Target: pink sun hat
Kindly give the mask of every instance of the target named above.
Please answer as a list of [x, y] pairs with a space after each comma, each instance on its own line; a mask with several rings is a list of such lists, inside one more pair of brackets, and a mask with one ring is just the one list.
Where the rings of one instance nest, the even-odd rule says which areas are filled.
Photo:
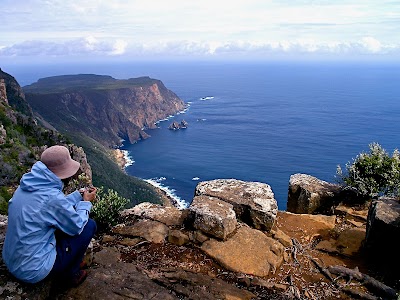
[[51, 171], [58, 177], [61, 179], [65, 179], [72, 176], [76, 174], [80, 166], [80, 163], [72, 159], [70, 155], [69, 151], [66, 147], [57, 145], [56, 146], [52, 146], [48, 148], [43, 152], [41, 156], [41, 160], [47, 167]]

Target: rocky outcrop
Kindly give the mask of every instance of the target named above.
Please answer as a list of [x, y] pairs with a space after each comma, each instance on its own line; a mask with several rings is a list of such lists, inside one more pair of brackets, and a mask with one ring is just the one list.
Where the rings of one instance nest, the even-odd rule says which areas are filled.
[[172, 130], [176, 130], [185, 129], [188, 127], [188, 123], [184, 120], [183, 120], [179, 123], [176, 121], [175, 121], [169, 125], [168, 129]]
[[[0, 93], [0, 97], [14, 109], [19, 112], [29, 117], [33, 117], [33, 113], [31, 108], [27, 101], [23, 92], [20, 86], [15, 78], [9, 74], [4, 72], [0, 68], [0, 81], [2, 80], [4, 85], [0, 85], [0, 90], [2, 90]], [[6, 95], [4, 95], [4, 90], [6, 91]]]
[[[124, 80], [118, 80], [109, 76], [87, 75], [72, 75], [70, 76], [59, 76], [41, 79], [38, 82], [24, 88], [28, 102], [32, 105], [33, 109], [43, 116], [50, 123], [61, 132], [76, 131], [93, 138], [108, 146], [120, 144], [121, 137], [131, 143], [150, 136], [142, 129], [149, 128], [154, 128], [157, 121], [184, 109], [185, 105], [181, 99], [171, 91], [166, 88], [161, 81], [146, 77]], [[49, 102], [54, 109], [48, 110]]]
[[304, 174], [295, 174], [290, 176], [287, 207], [287, 211], [302, 214], [309, 214], [325, 212], [329, 211], [336, 202], [342, 189], [339, 185], [326, 182], [310, 175]]
[[380, 251], [384, 249], [389, 252], [398, 248], [394, 245], [397, 245], [398, 239], [393, 237], [400, 237], [400, 204], [398, 199], [388, 198], [381, 198], [372, 203], [369, 210], [368, 217], [366, 239], [366, 245], [370, 248], [376, 251]]
[[238, 219], [257, 229], [268, 231], [271, 229], [275, 221], [278, 208], [275, 198], [270, 186], [268, 184], [257, 182], [246, 182], [234, 179], [219, 179], [200, 183], [196, 186], [195, 195], [200, 196], [200, 195], [207, 196], [232, 204], [234, 210]]
[[[0, 78], [0, 102], [4, 102], [4, 103], [8, 104], [8, 102], [6, 88], [5, 82], [3, 78]], [[1, 68], [0, 71], [1, 73]]]
[[7, 134], [7, 133], [2, 123], [0, 126], [0, 145], [4, 144], [6, 142]]

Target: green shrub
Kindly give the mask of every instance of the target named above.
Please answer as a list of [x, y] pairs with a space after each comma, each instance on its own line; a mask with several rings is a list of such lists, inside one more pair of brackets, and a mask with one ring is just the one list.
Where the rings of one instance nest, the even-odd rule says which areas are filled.
[[347, 174], [344, 174], [339, 164], [337, 170], [337, 175], [342, 183], [346, 185], [357, 189], [359, 194], [370, 197], [385, 196], [389, 196], [400, 197], [400, 152], [396, 149], [391, 157], [378, 143], [371, 143], [369, 146], [369, 153], [362, 152], [351, 162], [346, 163], [346, 168]]
[[100, 226], [109, 226], [116, 225], [118, 221], [119, 217], [119, 213], [129, 202], [129, 200], [120, 196], [117, 192], [111, 189], [106, 190], [102, 187], [97, 190], [97, 200], [94, 204], [91, 212], [93, 217]]
[[12, 195], [8, 188], [4, 186], [3, 186], [1, 187], [0, 188], [0, 214], [5, 215], [9, 214], [8, 213], [8, 201], [11, 199]]

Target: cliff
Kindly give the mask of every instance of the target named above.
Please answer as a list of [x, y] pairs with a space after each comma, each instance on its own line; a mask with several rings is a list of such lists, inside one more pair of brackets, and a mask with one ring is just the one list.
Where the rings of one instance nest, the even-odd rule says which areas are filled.
[[[11, 196], [21, 177], [39, 158], [45, 147], [57, 144], [71, 144], [71, 140], [60, 133], [44, 120], [40, 118], [40, 123], [45, 124], [45, 127], [41, 126], [34, 117], [32, 110], [20, 86], [14, 77], [0, 70], [0, 197], [0, 213], [6, 214], [7, 210], [7, 203]], [[144, 201], [161, 202], [163, 198], [154, 187], [140, 179], [129, 176], [122, 171], [113, 160], [109, 149], [87, 136], [75, 134], [74, 143], [84, 148], [84, 154], [88, 156], [93, 174], [93, 183], [97, 186], [102, 186], [116, 190], [120, 195], [131, 200], [131, 205]], [[72, 145], [70, 149], [79, 149]], [[73, 128], [74, 133], [79, 128]], [[54, 107], [50, 103], [48, 107]], [[107, 169], [107, 174], [103, 171]]]
[[51, 124], [60, 131], [67, 134], [78, 133], [86, 135], [107, 146], [119, 145], [121, 138], [131, 143], [149, 136], [143, 129], [155, 127], [155, 122], [179, 111], [185, 108], [185, 104], [171, 91], [167, 89], [161, 81], [147, 77], [135, 78], [124, 80], [118, 80], [108, 76], [88, 75], [71, 75], [51, 77], [42, 79], [35, 83], [24, 88], [28, 102], [32, 105], [33, 109]]
[[56, 131], [46, 129], [39, 125], [33, 117], [32, 109], [26, 101], [21, 88], [15, 78], [8, 74], [0, 70], [0, 213], [6, 213], [7, 209], [7, 203], [11, 196], [22, 175], [26, 172], [39, 157], [45, 146], [66, 143], [66, 139]]
[[[13, 109], [29, 117], [33, 116], [32, 110], [26, 99], [22, 89], [14, 77], [7, 73], [2, 71], [0, 67], [0, 88], [3, 92], [0, 92], [0, 99], [4, 99]], [[6, 90], [6, 94], [4, 95], [4, 89]]]

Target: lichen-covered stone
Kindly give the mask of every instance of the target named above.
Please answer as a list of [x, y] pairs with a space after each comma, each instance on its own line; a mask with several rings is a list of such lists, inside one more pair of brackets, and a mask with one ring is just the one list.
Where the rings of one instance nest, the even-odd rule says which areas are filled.
[[215, 237], [221, 239], [226, 239], [236, 228], [237, 222], [235, 213], [232, 205], [228, 203], [213, 197], [201, 196], [195, 196], [189, 208], [194, 213], [194, 220], [193, 227]]
[[277, 203], [274, 197], [271, 187], [267, 184], [259, 182], [249, 182], [233, 179], [218, 179], [209, 181], [201, 182], [197, 185], [195, 192], [197, 196], [202, 195], [217, 198], [233, 205], [237, 218], [255, 228], [267, 231], [270, 231], [275, 221], [278, 208]]

